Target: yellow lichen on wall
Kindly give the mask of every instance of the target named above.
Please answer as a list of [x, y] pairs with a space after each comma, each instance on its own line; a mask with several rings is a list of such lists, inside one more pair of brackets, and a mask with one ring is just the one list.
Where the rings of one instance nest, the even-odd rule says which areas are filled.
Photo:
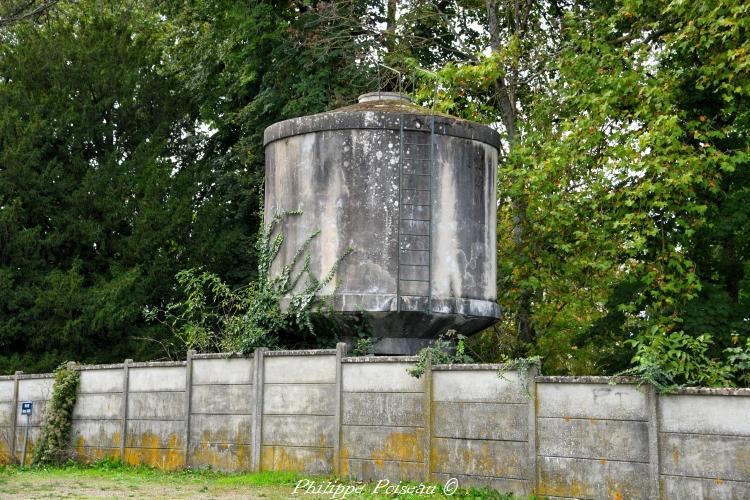
[[197, 444], [191, 445], [189, 465], [197, 467], [208, 466], [215, 469], [231, 471], [250, 470], [252, 451], [250, 433], [244, 426], [238, 426], [237, 430], [232, 434], [225, 426], [215, 430], [202, 430]]
[[191, 466], [200, 467], [208, 466], [215, 470], [234, 471], [243, 471], [250, 470], [251, 466], [251, 451], [249, 446], [241, 445], [229, 445], [225, 444], [213, 445], [206, 443], [201, 443], [192, 449], [191, 454]]
[[247, 437], [238, 435], [232, 438], [226, 428], [222, 428], [215, 431], [205, 430], [201, 434], [198, 444], [191, 447], [190, 465], [197, 467], [208, 466], [214, 469], [231, 471], [246, 470], [251, 469], [251, 446], [239, 444], [231, 444], [232, 441], [237, 442], [247, 441]]
[[98, 446], [95, 441], [94, 445], [87, 443], [84, 437], [79, 435], [76, 440], [75, 444], [76, 456], [85, 463], [91, 463], [91, 462], [107, 458], [120, 459], [119, 439], [120, 433], [118, 432], [112, 435], [111, 443], [117, 443], [117, 446], [110, 446], [106, 447]]
[[306, 462], [303, 460], [290, 454], [282, 446], [264, 446], [261, 453], [261, 469], [265, 471], [280, 471], [303, 472], [305, 471]]
[[349, 453], [346, 448], [342, 446], [340, 452], [340, 476], [344, 477], [348, 476], [349, 472]]
[[0, 464], [6, 465], [10, 463], [11, 459], [11, 454], [10, 449], [8, 443], [4, 440], [0, 440]]
[[[29, 435], [27, 446], [26, 461], [25, 465], [30, 465], [33, 458], [35, 446], [34, 439]], [[24, 435], [22, 432], [17, 435], [17, 442], [16, 459], [19, 464], [22, 458], [23, 443]]]
[[389, 434], [381, 446], [372, 452], [371, 457], [377, 467], [382, 468], [385, 461], [422, 462], [424, 459], [424, 454], [423, 447], [421, 443], [423, 438], [423, 430], [418, 428], [410, 432], [394, 432]]
[[432, 442], [430, 448], [430, 457], [431, 473], [440, 472], [447, 470], [448, 461], [447, 454], [445, 450], [438, 447]]
[[162, 440], [159, 436], [149, 432], [145, 432], [138, 436], [128, 436], [128, 445], [125, 450], [125, 462], [131, 465], [145, 464], [159, 469], [168, 470], [175, 470], [185, 466], [185, 459], [180, 438], [174, 434], [170, 434], [167, 440], [166, 447], [162, 447]]

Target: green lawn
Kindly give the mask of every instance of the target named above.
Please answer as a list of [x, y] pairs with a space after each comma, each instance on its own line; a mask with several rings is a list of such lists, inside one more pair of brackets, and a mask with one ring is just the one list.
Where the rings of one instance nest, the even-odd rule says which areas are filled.
[[[266, 472], [243, 474], [227, 474], [203, 470], [198, 471], [165, 472], [143, 467], [128, 467], [112, 461], [103, 461], [88, 467], [74, 464], [65, 467], [21, 468], [14, 466], [0, 466], [0, 498], [142, 498], [263, 498], [272, 499], [291, 498], [312, 499], [333, 498], [332, 489], [340, 485], [339, 492], [349, 487], [349, 498], [383, 499], [388, 498], [411, 499], [425, 498], [436, 499], [477, 499], [492, 498], [502, 500], [512, 500], [512, 496], [484, 490], [459, 490], [450, 496], [444, 494], [440, 485], [433, 485], [436, 493], [423, 495], [409, 494], [379, 494], [384, 490], [381, 484], [380, 492], [373, 494], [378, 483], [362, 483], [351, 481], [336, 483], [330, 478], [305, 476], [293, 473], [276, 473]], [[318, 494], [312, 493], [316, 487], [324, 488], [329, 485], [329, 494]], [[310, 493], [304, 493], [305, 486], [311, 486]], [[343, 498], [340, 492], [335, 499]], [[412, 483], [404, 486], [419, 486]]]

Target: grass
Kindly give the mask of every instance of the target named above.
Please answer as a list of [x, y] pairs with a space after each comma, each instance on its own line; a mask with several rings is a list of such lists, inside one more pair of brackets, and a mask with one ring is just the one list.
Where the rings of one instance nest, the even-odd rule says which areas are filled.
[[[257, 498], [276, 499], [287, 498], [320, 499], [324, 498], [333, 499], [332, 489], [340, 485], [339, 492], [348, 486], [350, 492], [356, 488], [358, 492], [349, 494], [346, 498], [382, 499], [389, 498], [412, 500], [427, 498], [434, 499], [481, 499], [512, 500], [514, 496], [483, 489], [460, 489], [452, 495], [445, 495], [441, 485], [434, 485], [434, 493], [429, 495], [405, 494], [393, 494], [385, 495], [374, 492], [378, 484], [353, 481], [336, 482], [333, 478], [308, 476], [286, 472], [224, 473], [207, 470], [188, 470], [172, 472], [161, 471], [143, 466], [133, 467], [122, 465], [119, 461], [105, 460], [87, 466], [71, 462], [65, 466], [24, 468], [13, 466], [0, 466], [0, 498], [74, 498], [78, 499], [95, 498]], [[307, 480], [322, 489], [329, 485], [329, 493], [325, 494], [303, 493]], [[402, 483], [402, 486], [420, 486], [415, 483]], [[294, 490], [298, 484], [302, 485], [294, 495]], [[339, 494], [334, 498], [339, 499], [343, 496]]]

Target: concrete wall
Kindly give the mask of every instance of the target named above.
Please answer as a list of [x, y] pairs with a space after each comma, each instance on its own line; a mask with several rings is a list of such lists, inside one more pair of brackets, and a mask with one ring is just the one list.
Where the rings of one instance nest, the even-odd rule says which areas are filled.
[[0, 463], [17, 463], [21, 461], [27, 417], [21, 415], [21, 401], [33, 401], [33, 414], [28, 421], [29, 427], [26, 463], [30, 463], [46, 412], [46, 406], [52, 391], [53, 379], [51, 374], [20, 375], [20, 372], [13, 376], [6, 376], [0, 377]]
[[[613, 386], [609, 377], [537, 377], [510, 371], [498, 376], [499, 365], [437, 365], [416, 380], [405, 372], [417, 359], [408, 357], [347, 358], [341, 344], [336, 350], [256, 352], [252, 358], [221, 355], [192, 355], [182, 362], [81, 366], [81, 382], [75, 412], [71, 446], [84, 461], [110, 456], [166, 469], [209, 466], [223, 470], [292, 470], [312, 474], [330, 474], [360, 478], [443, 482], [455, 476], [461, 486], [482, 486], [523, 495], [533, 492], [552, 498], [620, 499], [657, 498], [750, 499], [750, 389], [686, 389], [674, 395], [658, 395], [651, 389], [620, 380]], [[52, 384], [51, 375], [20, 375], [0, 377], [0, 464], [20, 460], [25, 420], [20, 414], [20, 401], [35, 400], [28, 456], [32, 454]]]

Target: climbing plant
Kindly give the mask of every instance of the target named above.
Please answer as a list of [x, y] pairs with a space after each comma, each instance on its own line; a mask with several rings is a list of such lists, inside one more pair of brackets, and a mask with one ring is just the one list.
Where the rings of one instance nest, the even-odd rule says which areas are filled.
[[342, 260], [355, 250], [349, 247], [339, 256], [325, 276], [318, 278], [311, 270], [310, 246], [320, 233], [317, 229], [300, 245], [289, 262], [285, 263], [278, 274], [272, 274], [272, 265], [276, 259], [285, 240], [280, 224], [287, 218], [301, 215], [301, 211], [290, 211], [274, 215], [269, 223], [259, 235], [256, 245], [259, 260], [258, 277], [241, 288], [233, 289], [217, 275], [199, 268], [185, 269], [176, 275], [177, 284], [184, 294], [184, 300], [170, 303], [163, 309], [149, 307], [144, 311], [148, 320], [163, 322], [173, 332], [173, 342], [164, 346], [170, 356], [180, 355], [187, 349], [194, 349], [200, 352], [221, 351], [240, 351], [247, 353], [260, 346], [285, 348], [318, 347], [336, 342], [326, 337], [337, 331], [337, 324], [330, 315], [331, 306], [317, 294], [334, 280], [336, 272]]
[[32, 465], [59, 464], [70, 456], [70, 439], [72, 424], [72, 414], [76, 401], [78, 388], [80, 380], [80, 372], [75, 369], [73, 362], [60, 365], [55, 371], [54, 383], [52, 395], [47, 407], [47, 413], [43, 424], [41, 436], [34, 450]]

